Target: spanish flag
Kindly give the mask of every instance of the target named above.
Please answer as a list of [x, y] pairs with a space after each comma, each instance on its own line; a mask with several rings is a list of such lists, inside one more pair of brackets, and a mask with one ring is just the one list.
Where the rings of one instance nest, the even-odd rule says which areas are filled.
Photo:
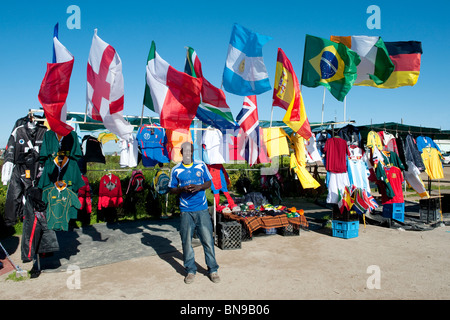
[[287, 110], [283, 120], [292, 130], [307, 140], [312, 136], [310, 125], [306, 113], [305, 108], [300, 90], [299, 83], [290, 61], [286, 56], [282, 49], [278, 47], [278, 52], [276, 68], [276, 72], [273, 96], [273, 106], [277, 106]]
[[365, 86], [370, 86], [379, 88], [390, 89], [406, 86], [413, 86], [417, 83], [420, 71], [421, 58], [422, 52], [422, 44], [418, 41], [401, 41], [397, 42], [384, 42], [390, 57], [395, 67], [394, 71], [388, 79], [383, 84], [377, 85], [371, 80], [364, 81], [356, 85]]

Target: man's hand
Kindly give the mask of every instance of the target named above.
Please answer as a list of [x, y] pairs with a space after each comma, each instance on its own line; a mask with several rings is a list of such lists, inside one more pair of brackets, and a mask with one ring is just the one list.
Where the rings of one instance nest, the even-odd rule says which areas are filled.
[[199, 191], [203, 189], [203, 186], [201, 185], [190, 184], [192, 185], [188, 185], [187, 188], [188, 191], [186, 192], [194, 193]]

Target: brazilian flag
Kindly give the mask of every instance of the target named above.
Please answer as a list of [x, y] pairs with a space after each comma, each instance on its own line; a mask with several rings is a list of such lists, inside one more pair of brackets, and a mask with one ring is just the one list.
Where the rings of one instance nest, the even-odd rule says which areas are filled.
[[301, 84], [307, 87], [316, 87], [320, 85], [325, 86], [338, 101], [343, 101], [345, 97], [352, 87], [357, 77], [357, 66], [361, 61], [359, 55], [341, 43], [336, 43], [330, 40], [309, 35], [306, 35], [303, 68]]

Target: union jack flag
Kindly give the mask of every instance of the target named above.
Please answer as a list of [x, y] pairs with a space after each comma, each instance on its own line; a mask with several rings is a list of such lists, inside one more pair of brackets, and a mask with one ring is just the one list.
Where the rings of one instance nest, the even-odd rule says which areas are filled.
[[245, 142], [244, 144], [245, 148], [242, 148], [240, 152], [241, 156], [245, 158], [250, 165], [256, 164], [258, 158], [260, 141], [259, 119], [258, 115], [256, 94], [251, 96], [245, 96], [243, 106], [240, 112], [236, 118], [236, 120], [245, 135]]

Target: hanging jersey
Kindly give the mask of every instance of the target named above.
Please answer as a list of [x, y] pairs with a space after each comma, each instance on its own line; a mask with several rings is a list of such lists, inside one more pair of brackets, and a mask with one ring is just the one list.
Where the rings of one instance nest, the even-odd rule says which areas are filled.
[[64, 183], [62, 184], [57, 183], [43, 190], [42, 199], [47, 205], [47, 221], [49, 229], [55, 230], [55, 231], [59, 230], [68, 231], [69, 220], [77, 218], [77, 211], [81, 206], [77, 194], [70, 190]]
[[[204, 162], [199, 160], [194, 160], [193, 164], [189, 167], [185, 166], [182, 162], [173, 167], [171, 173], [169, 184], [169, 188], [183, 187], [192, 184], [202, 184], [213, 179], [212, 178]], [[195, 193], [190, 193], [182, 192], [180, 195], [180, 212], [197, 211], [207, 209], [208, 207], [205, 190], [202, 190]]]
[[428, 147], [424, 147], [422, 150], [422, 156], [423, 162], [425, 166], [425, 170], [430, 179], [443, 179], [444, 177], [443, 169], [443, 165], [441, 161], [443, 158], [440, 152], [436, 148]]
[[185, 142], [192, 142], [192, 137], [189, 130], [185, 130], [181, 129], [176, 130], [166, 129], [167, 141], [167, 148], [169, 159], [175, 162], [182, 162], [182, 156], [180, 151], [181, 149], [181, 145]]
[[385, 184], [381, 183], [382, 182], [377, 182], [378, 188], [379, 186], [379, 191], [382, 197], [381, 201], [383, 205], [384, 204], [400, 203], [404, 202], [403, 191], [402, 187], [403, 177], [402, 171], [398, 167], [393, 166], [389, 167], [385, 167], [384, 170], [394, 193], [393, 197], [388, 196], [386, 192]]
[[84, 158], [86, 162], [90, 162], [101, 163], [106, 164], [106, 161], [101, 142], [96, 138], [95, 137], [90, 135], [87, 135], [83, 137], [82, 144], [82, 149], [84, 152]]
[[107, 174], [100, 179], [99, 190], [98, 210], [101, 210], [102, 208], [115, 207], [121, 207], [123, 204], [123, 196], [121, 187], [121, 183], [119, 178], [113, 174]]
[[77, 161], [83, 156], [80, 143], [77, 136], [76, 132], [72, 131], [66, 136], [59, 136], [53, 131], [50, 130], [45, 133], [40, 153], [40, 161], [43, 163], [49, 159], [53, 160], [57, 155], [66, 156]]
[[85, 185], [81, 187], [78, 191], [78, 197], [81, 205], [80, 210], [84, 210], [88, 213], [92, 213], [92, 205], [91, 190], [88, 179], [86, 176], [82, 175], [82, 178], [85, 184]]
[[77, 162], [68, 158], [70, 157], [58, 157], [58, 156], [53, 159], [46, 161], [44, 167], [43, 172], [38, 184], [38, 188], [44, 189], [52, 185], [58, 181], [63, 181], [67, 184], [67, 188], [76, 193], [85, 184], [82, 178], [82, 175]]
[[342, 173], [347, 172], [347, 156], [350, 156], [350, 152], [347, 143], [344, 139], [338, 137], [334, 137], [327, 140], [324, 149], [326, 156], [326, 170], [329, 172], [338, 173]]
[[226, 157], [226, 150], [227, 146], [223, 140], [224, 138], [222, 132], [217, 129], [208, 129], [203, 132], [202, 143], [204, 145], [204, 149], [208, 160], [208, 164], [221, 164], [226, 163], [224, 153]]
[[166, 138], [165, 131], [162, 127], [156, 126], [141, 126], [138, 130], [136, 137], [142, 156], [142, 163], [144, 167], [152, 167], [160, 163], [170, 163], [166, 146], [167, 139]]
[[137, 140], [133, 137], [132, 141], [121, 140], [121, 145], [120, 158], [119, 163], [121, 167], [128, 167], [133, 168], [131, 167], [136, 167], [138, 163], [138, 153], [139, 153]]

